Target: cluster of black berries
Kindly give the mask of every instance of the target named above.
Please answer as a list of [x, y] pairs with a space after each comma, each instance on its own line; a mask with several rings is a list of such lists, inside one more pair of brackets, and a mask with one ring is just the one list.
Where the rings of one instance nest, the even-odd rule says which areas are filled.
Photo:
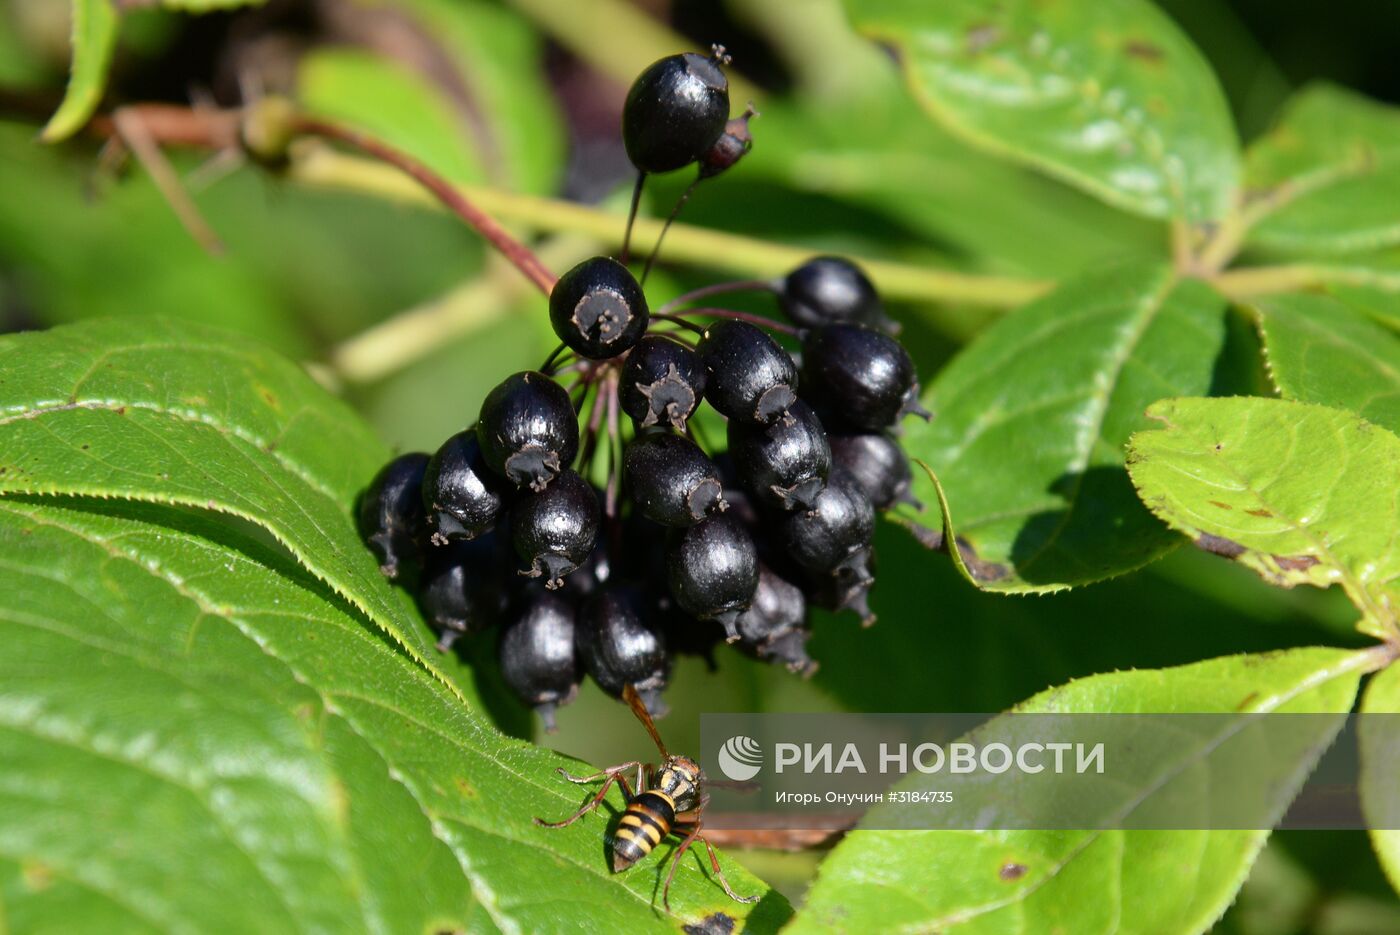
[[[498, 653], [505, 682], [553, 728], [553, 708], [572, 699], [583, 672], [615, 696], [631, 683], [656, 715], [675, 652], [709, 654], [720, 640], [804, 674], [816, 668], [806, 651], [808, 606], [853, 610], [868, 624], [875, 512], [909, 499], [910, 465], [891, 432], [904, 415], [921, 411], [915, 370], [867, 277], [847, 260], [819, 256], [772, 284], [736, 284], [770, 289], [790, 324], [712, 308], [652, 314], [637, 279], [617, 260], [594, 256], [562, 275], [548, 298], [551, 323], [563, 343], [540, 370], [512, 374], [485, 398], [474, 426], [448, 439], [435, 454], [404, 454], [385, 467], [361, 499], [360, 525], [385, 574], [412, 586], [445, 651], [457, 637], [504, 624]], [[728, 96], [717, 57], [672, 56], [646, 70], [629, 95], [625, 117], [628, 151], [644, 172], [703, 162], [727, 134]], [[704, 444], [691, 420], [703, 399], [727, 420], [727, 453]], [[792, 335], [801, 349], [791, 353], [766, 332]]]

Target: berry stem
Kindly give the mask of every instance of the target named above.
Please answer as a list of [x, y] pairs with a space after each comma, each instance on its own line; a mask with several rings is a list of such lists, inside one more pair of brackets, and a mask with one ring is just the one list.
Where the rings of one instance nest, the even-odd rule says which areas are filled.
[[652, 313], [650, 317], [654, 320], [658, 320], [682, 326], [691, 331], [697, 334], [704, 335], [704, 328], [678, 315], [667, 314], [663, 313]]
[[561, 342], [550, 354], [538, 370], [547, 375], [554, 375], [554, 371], [550, 369], [556, 362], [560, 358], [564, 356], [568, 350], [568, 346]]
[[619, 256], [619, 262], [625, 266], [630, 262], [630, 246], [634, 225], [638, 212], [641, 198], [647, 174], [639, 171], [634, 186]]
[[618, 499], [623, 459], [619, 418], [618, 375], [614, 372], [609, 377], [601, 391], [607, 395], [607, 417], [609, 440], [609, 470], [605, 501], [605, 513], [611, 519], [618, 515]]
[[668, 313], [692, 302], [722, 294], [741, 292], [775, 291], [773, 282], [762, 280], [737, 280], [733, 281], [716, 283], [700, 287], [677, 296], [661, 306], [653, 315]]
[[446, 207], [471, 226], [547, 296], [552, 291], [556, 278], [530, 249], [513, 237], [492, 218], [470, 201], [460, 190], [414, 158], [372, 137], [355, 130], [315, 118], [299, 116], [292, 123], [296, 133], [318, 136], [348, 145], [395, 167], [411, 177], [429, 191]]
[[704, 177], [699, 175], [686, 188], [665, 220], [655, 243], [645, 263], [639, 282], [644, 285], [658, 255], [667, 232]]
[[717, 308], [705, 307], [686, 309], [686, 314], [700, 315], [719, 318], [725, 318], [742, 321], [783, 334], [794, 336], [801, 334], [801, 329], [764, 316], [731, 310]]

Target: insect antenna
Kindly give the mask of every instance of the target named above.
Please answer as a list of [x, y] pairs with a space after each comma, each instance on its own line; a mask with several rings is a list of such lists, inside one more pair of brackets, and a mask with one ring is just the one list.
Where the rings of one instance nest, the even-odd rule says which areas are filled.
[[670, 756], [656, 728], [649, 712], [633, 685], [629, 684], [624, 687], [623, 698], [637, 718], [648, 732], [655, 744], [663, 760]]

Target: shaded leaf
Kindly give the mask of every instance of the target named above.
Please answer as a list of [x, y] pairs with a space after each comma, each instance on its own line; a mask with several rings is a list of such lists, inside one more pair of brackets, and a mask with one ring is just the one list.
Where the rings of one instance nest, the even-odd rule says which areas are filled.
[[1043, 170], [1127, 210], [1150, 216], [1200, 221], [1222, 217], [1231, 207], [1240, 176], [1238, 147], [1227, 104], [1207, 62], [1170, 19], [1145, 0], [1047, 4], [1024, 1], [969, 0], [935, 5], [912, 0], [863, 0], [846, 4], [856, 29], [897, 49], [913, 89], [932, 116], [976, 145]]
[[1373, 846], [1390, 884], [1400, 893], [1400, 828], [1396, 827], [1395, 819], [1400, 817], [1400, 810], [1396, 806], [1396, 777], [1400, 772], [1400, 753], [1395, 725], [1400, 722], [1400, 666], [1392, 664], [1371, 678], [1362, 697], [1360, 711], [1361, 715], [1377, 715], [1374, 726], [1363, 723], [1360, 737], [1362, 765], [1361, 794], [1368, 821], [1382, 826], [1369, 831]]
[[1135, 434], [1129, 444], [1129, 471], [1143, 501], [1161, 519], [1208, 550], [1235, 559], [1281, 586], [1339, 584], [1363, 615], [1362, 630], [1383, 637], [1395, 631], [1394, 602], [1400, 594], [1400, 501], [1400, 437], [1347, 412], [1293, 401], [1242, 397], [1225, 399], [1167, 399], [1153, 405], [1147, 413], [1164, 427]]
[[[662, 861], [656, 857], [626, 874], [610, 874], [603, 850], [604, 817], [593, 816], [563, 832], [537, 828], [531, 817], [566, 815], [582, 801], [582, 791], [554, 774], [555, 766], [579, 767], [548, 751], [504, 738], [349, 607], [275, 549], [207, 515], [162, 506], [44, 497], [0, 500], [0, 626], [7, 651], [0, 655], [0, 754], [6, 765], [0, 787], [0, 879], [10, 924], [70, 931], [77, 921], [124, 931], [550, 931], [572, 926], [647, 931], [673, 930], [651, 903]], [[745, 912], [689, 861], [678, 875], [671, 903], [686, 922], [718, 911], [741, 917]], [[756, 930], [773, 929], [787, 912], [781, 898], [772, 895], [754, 909]], [[762, 885], [727, 860], [730, 879], [744, 892], [763, 892]], [[17, 865], [28, 885], [7, 885]], [[639, 754], [649, 741], [637, 729]]]
[[72, 135], [85, 125], [100, 103], [119, 30], [119, 16], [113, 0], [72, 0], [72, 62], [69, 82], [63, 101], [41, 133], [41, 139], [47, 142], [58, 142]]
[[[1142, 412], [1149, 403], [1166, 396], [1211, 392], [1218, 378], [1216, 362], [1226, 344], [1228, 311], [1224, 299], [1196, 280], [1176, 281], [1169, 270], [1155, 266], [1121, 266], [1075, 279], [987, 329], [944, 369], [923, 397], [934, 416], [930, 424], [908, 423], [904, 446], [911, 456], [926, 461], [944, 485], [968, 566], [981, 587], [1011, 592], [1044, 591], [1092, 582], [1139, 567], [1173, 547], [1173, 537], [1140, 506], [1123, 469], [1123, 446], [1131, 432], [1146, 425]], [[901, 512], [903, 519], [941, 530], [942, 518], [931, 508], [921, 513]], [[926, 478], [916, 477], [916, 497], [931, 505], [937, 499]]]
[[1350, 410], [1389, 430], [1400, 432], [1400, 336], [1344, 302], [1326, 294], [1291, 294], [1261, 298], [1253, 304], [1259, 319], [1272, 380], [1284, 397]]
[[[103, 316], [159, 315], [219, 325], [262, 340], [297, 359], [321, 352], [326, 339], [340, 339], [393, 312], [447, 290], [479, 265], [480, 240], [456, 219], [439, 212], [406, 210], [383, 200], [290, 187], [258, 168], [240, 170], [195, 195], [200, 209], [230, 249], [225, 256], [211, 257], [189, 235], [144, 172], [132, 173], [94, 199], [78, 183], [82, 171], [64, 148], [35, 147], [30, 129], [11, 123], [0, 127], [0, 156], [8, 184], [0, 185], [0, 263], [23, 272], [7, 280], [40, 324], [50, 325]], [[172, 153], [177, 168], [193, 167]]]
[[1249, 211], [1259, 218], [1249, 233], [1249, 242], [1275, 248], [1306, 252], [1343, 252], [1368, 250], [1400, 243], [1400, 219], [1393, 207], [1400, 199], [1400, 112], [1349, 90], [1326, 84], [1315, 84], [1298, 92], [1275, 129], [1248, 147], [1245, 182], [1253, 204]]
[[389, 454], [347, 406], [329, 396], [297, 367], [254, 344], [216, 330], [170, 322], [100, 320], [0, 340], [0, 492], [86, 495], [190, 506], [238, 516], [264, 527], [310, 570], [363, 611], [433, 672], [431, 638], [387, 587], [369, 551], [362, 546], [348, 514], [356, 496]]
[[[1205, 930], [1228, 906], [1267, 837], [1268, 831], [855, 831], [828, 858], [789, 932], [841, 931], [1048, 932], [1085, 929], [1151, 933]], [[1360, 675], [1375, 664], [1375, 653], [1322, 649], [1301, 649], [1260, 656], [1232, 656], [1166, 670], [1123, 672], [1093, 676], [1042, 693], [1017, 706], [1016, 711], [1117, 713], [1346, 712], [1353, 702]]]

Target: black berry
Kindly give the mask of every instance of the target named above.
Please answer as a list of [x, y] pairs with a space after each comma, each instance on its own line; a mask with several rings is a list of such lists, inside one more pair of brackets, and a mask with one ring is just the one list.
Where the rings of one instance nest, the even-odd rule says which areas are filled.
[[427, 532], [421, 492], [425, 469], [429, 462], [428, 454], [410, 453], [391, 460], [375, 477], [360, 499], [358, 517], [361, 535], [378, 560], [383, 574], [391, 580], [398, 579], [408, 568], [416, 568], [422, 561], [422, 543]]
[[699, 405], [706, 383], [705, 365], [697, 353], [669, 338], [658, 335], [648, 335], [639, 340], [628, 355], [620, 376], [619, 393], [622, 409], [643, 427], [667, 423], [679, 430], [684, 429], [687, 420]]
[[707, 328], [696, 349], [707, 367], [708, 379], [705, 394], [715, 409], [729, 418], [747, 422], [766, 424], [784, 416], [797, 397], [798, 371], [789, 354], [758, 327], [743, 321], [722, 320]]
[[659, 694], [668, 681], [670, 661], [662, 632], [646, 616], [644, 602], [638, 592], [630, 588], [607, 587], [588, 600], [581, 611], [576, 636], [578, 652], [586, 670], [604, 691], [619, 697], [626, 685], [633, 684], [653, 716], [660, 716], [663, 710]]
[[624, 477], [633, 503], [646, 518], [666, 526], [689, 526], [710, 514], [726, 509], [717, 468], [698, 446], [686, 438], [663, 432], [647, 432], [636, 437], [626, 448]]
[[564, 470], [543, 490], [523, 495], [510, 510], [511, 541], [519, 558], [529, 566], [520, 573], [529, 577], [544, 577], [548, 589], [561, 587], [563, 577], [587, 560], [595, 545], [601, 513], [596, 493], [582, 477], [572, 470]]
[[477, 427], [477, 435], [483, 457], [490, 468], [519, 486], [527, 486], [536, 491], [543, 490], [553, 477], [570, 464], [578, 451], [578, 419], [567, 392], [547, 376], [536, 371], [525, 371], [510, 376], [491, 391], [483, 402]]
[[546, 591], [536, 591], [530, 595], [519, 616], [504, 631], [499, 646], [499, 658], [502, 676], [509, 687], [523, 702], [534, 707], [539, 714], [547, 731], [552, 732], [556, 729], [554, 713], [556, 706], [566, 704], [574, 698], [579, 680], [575, 646], [575, 607], [563, 597]]
[[718, 620], [725, 628], [727, 638], [731, 643], [739, 638], [736, 623], [738, 615], [750, 606], [758, 581], [758, 561], [755, 543], [742, 522], [720, 513], [673, 534], [667, 550], [667, 574], [670, 590], [679, 607], [697, 618]]
[[492, 529], [505, 508], [508, 488], [497, 475], [487, 467], [474, 428], [451, 436], [438, 450], [427, 464], [422, 487], [422, 502], [426, 508], [432, 542], [438, 546], [455, 539], [471, 539]]
[[843, 323], [864, 324], [898, 334], [898, 325], [885, 315], [881, 301], [873, 285], [859, 267], [847, 260], [833, 256], [819, 256], [808, 261], [791, 272], [782, 281], [778, 293], [779, 304], [785, 314], [793, 323], [805, 328], [816, 328], [831, 324]]
[[623, 109], [623, 139], [628, 158], [639, 171], [650, 173], [666, 172], [681, 168], [698, 160], [724, 131], [729, 115], [728, 82], [720, 67], [722, 50], [716, 49], [717, 56], [709, 58], [693, 53], [672, 55], [655, 62], [643, 71], [629, 90]]
[[846, 471], [862, 489], [877, 510], [885, 510], [900, 502], [922, 509], [921, 505], [910, 493], [912, 478], [910, 463], [899, 443], [885, 433], [867, 433], [852, 435], [834, 435], [829, 437], [833, 463]]
[[632, 347], [645, 332], [649, 321], [648, 306], [641, 288], [626, 267], [609, 257], [598, 256], [582, 261], [559, 278], [549, 295], [549, 314], [554, 331], [565, 344], [583, 356], [592, 359], [605, 359], [618, 355]]
[[832, 452], [823, 426], [809, 406], [797, 400], [789, 407], [787, 419], [780, 419], [770, 425], [755, 425], [732, 420], [728, 424], [728, 445], [740, 480], [760, 501], [782, 509], [811, 509], [823, 487], [832, 462]]
[[842, 470], [833, 470], [811, 510], [801, 510], [786, 514], [780, 519], [778, 530], [779, 543], [793, 560], [810, 572], [821, 573], [834, 571], [851, 559], [852, 555], [870, 544], [874, 530], [874, 510], [869, 499], [853, 478]]
[[494, 532], [430, 549], [418, 595], [420, 607], [429, 624], [442, 635], [437, 648], [444, 651], [462, 634], [482, 632], [498, 623], [506, 603], [505, 572], [501, 546]]
[[834, 413], [842, 424], [866, 431], [877, 431], [892, 425], [906, 412], [918, 411], [917, 394], [918, 385], [912, 361], [902, 346], [890, 336], [860, 325], [839, 324], [813, 329], [803, 342], [803, 394], [819, 411]]

